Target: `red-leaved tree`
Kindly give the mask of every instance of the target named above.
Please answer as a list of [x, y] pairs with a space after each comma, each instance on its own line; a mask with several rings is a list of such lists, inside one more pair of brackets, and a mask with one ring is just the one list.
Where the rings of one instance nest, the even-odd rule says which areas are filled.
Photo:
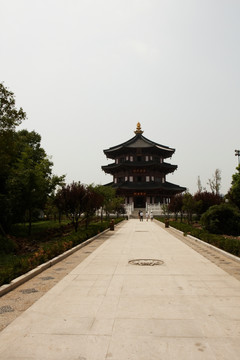
[[66, 185], [61, 188], [56, 195], [56, 206], [59, 207], [59, 211], [64, 212], [68, 218], [72, 221], [72, 222], [77, 233], [79, 223], [80, 221], [81, 215], [85, 212], [86, 204], [87, 191], [84, 185], [79, 182], [73, 182], [69, 185]]

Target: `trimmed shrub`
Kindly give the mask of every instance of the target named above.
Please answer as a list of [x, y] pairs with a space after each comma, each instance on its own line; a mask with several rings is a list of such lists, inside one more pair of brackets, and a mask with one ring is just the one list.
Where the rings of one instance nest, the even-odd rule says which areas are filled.
[[212, 206], [202, 215], [201, 219], [201, 223], [205, 229], [212, 233], [216, 234], [239, 235], [240, 233], [240, 214], [239, 210], [235, 207], [229, 204], [224, 203], [224, 204]]

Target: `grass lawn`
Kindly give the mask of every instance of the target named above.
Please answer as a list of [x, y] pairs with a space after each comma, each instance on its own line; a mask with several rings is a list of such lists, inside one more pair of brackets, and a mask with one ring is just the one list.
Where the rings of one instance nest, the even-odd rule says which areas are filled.
[[[60, 223], [57, 221], [43, 220], [45, 221], [40, 221], [32, 223], [32, 226], [31, 237], [33, 237], [36, 235], [38, 236], [52, 229], [58, 229], [68, 224], [70, 220], [64, 220]], [[11, 235], [18, 237], [27, 237], [28, 235], [28, 223], [24, 223], [26, 224], [17, 224], [13, 225], [11, 232]]]

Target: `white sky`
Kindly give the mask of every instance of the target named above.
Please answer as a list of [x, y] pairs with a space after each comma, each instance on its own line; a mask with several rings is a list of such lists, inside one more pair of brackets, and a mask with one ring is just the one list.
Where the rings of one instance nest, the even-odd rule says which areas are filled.
[[204, 187], [218, 167], [222, 173], [222, 194], [228, 191], [237, 163], [234, 150], [240, 148], [239, 130], [240, 126], [240, 0], [0, 0], [0, 80], [15, 94], [17, 105], [22, 107], [29, 117], [21, 127], [37, 131], [42, 137], [42, 145], [54, 163], [53, 172], [58, 175], [67, 174], [67, 182], [78, 181], [85, 183], [103, 184], [111, 181], [112, 177], [101, 170], [101, 166], [109, 163], [102, 151], [127, 140], [135, 135], [136, 124], [139, 120], [146, 137], [161, 144], [175, 148], [176, 152], [170, 162], [179, 166], [175, 174], [169, 174], [166, 180], [188, 188], [192, 193], [197, 192], [197, 178], [199, 174]]

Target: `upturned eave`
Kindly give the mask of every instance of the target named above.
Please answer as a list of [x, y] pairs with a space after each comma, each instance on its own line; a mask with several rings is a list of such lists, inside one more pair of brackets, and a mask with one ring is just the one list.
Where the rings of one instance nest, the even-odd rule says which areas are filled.
[[130, 152], [134, 149], [151, 149], [160, 154], [165, 158], [171, 157], [174, 153], [175, 149], [162, 145], [148, 139], [141, 134], [136, 134], [135, 136], [127, 141], [115, 146], [108, 149], [103, 150], [104, 154], [108, 157], [106, 158], [115, 159], [119, 154], [123, 153], [127, 153]]
[[156, 170], [160, 171], [165, 174], [168, 174], [173, 172], [176, 170], [178, 166], [167, 163], [162, 163], [151, 161], [143, 163], [135, 162], [125, 162], [118, 164], [114, 163], [106, 165], [101, 167], [104, 172], [113, 175], [117, 172], [122, 170], [124, 171], [125, 170], [129, 171], [129, 169], [133, 169], [133, 170], [137, 169]]

